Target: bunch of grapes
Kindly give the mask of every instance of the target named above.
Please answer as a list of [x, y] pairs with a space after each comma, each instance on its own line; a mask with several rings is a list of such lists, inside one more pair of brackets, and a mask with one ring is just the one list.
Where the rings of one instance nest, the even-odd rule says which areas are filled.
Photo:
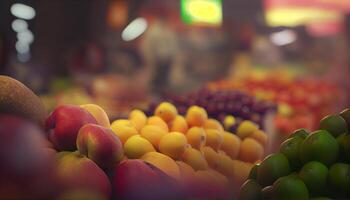
[[[180, 114], [185, 114], [186, 110], [192, 105], [197, 105], [202, 107], [206, 109], [208, 113], [209, 117], [217, 119], [224, 123], [227, 116], [233, 116], [236, 122], [235, 125], [228, 128], [229, 131], [235, 131], [240, 122], [244, 120], [248, 120], [252, 121], [256, 123], [262, 128], [264, 128], [264, 118], [269, 111], [273, 112], [277, 110], [276, 105], [271, 102], [258, 100], [254, 97], [249, 95], [246, 93], [236, 90], [226, 89], [228, 90], [212, 90], [205, 88], [183, 95], [177, 95], [170, 93], [164, 94], [162, 101], [168, 101], [172, 103], [177, 107]], [[158, 104], [157, 102], [153, 102], [148, 110], [153, 110]]]

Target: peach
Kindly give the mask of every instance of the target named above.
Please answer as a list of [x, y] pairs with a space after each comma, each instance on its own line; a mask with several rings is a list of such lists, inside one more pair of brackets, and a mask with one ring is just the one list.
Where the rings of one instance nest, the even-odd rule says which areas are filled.
[[54, 153], [50, 152], [48, 143], [44, 136], [44, 133], [34, 124], [22, 118], [10, 115], [0, 114], [0, 199], [50, 199], [54, 190], [57, 186], [55, 179], [54, 166]]
[[85, 105], [80, 105], [80, 107], [89, 112], [96, 120], [98, 124], [107, 128], [111, 127], [110, 126], [110, 123], [108, 115], [105, 111], [104, 109], [99, 106], [95, 104], [83, 104]]
[[132, 160], [127, 160], [122, 162], [116, 167], [114, 171], [114, 175], [112, 179], [114, 194], [115, 192], [114, 198], [120, 200], [125, 200], [148, 199], [156, 200], [171, 199], [169, 200], [178, 199], [182, 199], [179, 193], [178, 189], [177, 184], [173, 179], [151, 164], [150, 164], [138, 159], [134, 159]]
[[64, 150], [70, 151], [72, 150], [76, 150], [76, 140], [78, 133], [79, 129], [84, 125], [90, 123], [97, 124], [96, 120], [90, 113], [83, 109], [78, 106], [72, 105], [63, 105], [56, 108], [51, 115], [47, 118], [45, 126], [47, 131], [49, 131], [49, 140], [54, 144], [55, 148], [61, 151]]
[[72, 193], [82, 191], [87, 191], [91, 194], [109, 199], [111, 196], [111, 185], [109, 180], [107, 176], [101, 168], [91, 160], [83, 155], [82, 155], [77, 152], [61, 152], [58, 154], [57, 167], [57, 171], [59, 180], [62, 185], [63, 194]]
[[99, 166], [103, 169], [110, 169], [114, 166], [121, 161], [124, 155], [123, 148], [122, 144], [120, 140], [114, 133], [111, 129], [103, 127], [98, 125], [92, 124], [86, 124], [80, 129], [78, 134], [76, 143], [78, 151], [92, 160]]

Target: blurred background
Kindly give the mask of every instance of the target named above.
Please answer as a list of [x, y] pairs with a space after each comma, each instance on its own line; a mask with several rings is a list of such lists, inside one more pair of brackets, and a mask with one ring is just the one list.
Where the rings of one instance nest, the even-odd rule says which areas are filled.
[[[349, 50], [350, 46], [350, 0], [151, 0], [0, 0], [0, 73], [11, 76], [23, 82], [40, 96], [49, 110], [62, 103], [82, 104], [94, 102], [104, 107], [112, 118], [123, 116], [132, 108], [141, 108], [145, 110], [162, 100], [172, 101], [185, 110], [190, 104], [198, 104], [207, 108], [208, 113], [224, 121], [227, 115], [232, 115], [239, 119], [252, 119], [264, 125], [262, 114], [271, 110], [273, 124], [272, 128], [282, 132], [288, 132], [300, 127], [308, 127], [312, 129], [321, 117], [334, 112], [338, 112], [350, 104], [348, 93], [350, 86], [349, 80], [350, 70]], [[257, 102], [264, 102], [262, 112]]]

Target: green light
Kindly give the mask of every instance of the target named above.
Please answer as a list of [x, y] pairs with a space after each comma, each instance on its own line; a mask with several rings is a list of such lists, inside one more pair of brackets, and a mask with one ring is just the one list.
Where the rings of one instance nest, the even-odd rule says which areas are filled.
[[184, 23], [192, 25], [207, 25], [218, 26], [222, 24], [222, 0], [181, 0], [181, 16]]

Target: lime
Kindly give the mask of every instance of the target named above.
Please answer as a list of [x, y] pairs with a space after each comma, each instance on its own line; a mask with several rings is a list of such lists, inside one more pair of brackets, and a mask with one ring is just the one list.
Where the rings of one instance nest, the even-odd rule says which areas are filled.
[[350, 162], [350, 135], [346, 134], [340, 134], [336, 139], [338, 143], [339, 147], [339, 160], [346, 162]]
[[273, 188], [272, 186], [268, 186], [264, 188], [263, 187], [261, 194], [262, 192], [262, 198], [260, 199], [264, 200], [268, 200], [273, 199]]
[[339, 193], [343, 194], [350, 193], [350, 166], [349, 164], [341, 163], [335, 163], [330, 167], [328, 177], [329, 183], [332, 188], [333, 189]]
[[348, 108], [344, 110], [340, 113], [340, 117], [341, 116], [344, 118], [348, 125], [348, 128], [350, 128], [350, 108]]
[[277, 154], [272, 154], [266, 157], [260, 164], [257, 170], [257, 179], [261, 186], [267, 186], [272, 185], [274, 181], [283, 176], [287, 176], [290, 172], [290, 168], [288, 160], [284, 154], [280, 153], [275, 153]]
[[248, 178], [251, 179], [257, 179], [257, 170], [259, 166], [259, 164], [255, 164], [252, 168], [249, 174]]
[[348, 131], [347, 123], [344, 118], [339, 115], [329, 115], [325, 117], [320, 121], [319, 129], [323, 130], [327, 130], [330, 133], [335, 137], [336, 137], [344, 133], [347, 133]]
[[283, 200], [308, 200], [309, 198], [309, 194], [306, 186], [302, 180], [295, 175], [288, 175], [290, 176], [285, 176], [278, 179], [273, 185], [273, 197], [274, 199]]
[[241, 187], [240, 189], [239, 200], [260, 200], [261, 198], [261, 187], [256, 181], [252, 179], [248, 179]]
[[317, 194], [321, 193], [326, 187], [327, 183], [328, 169], [325, 165], [319, 162], [315, 161], [310, 161], [312, 162], [307, 163], [304, 165], [299, 173], [299, 176], [303, 181], [307, 187], [310, 193]]
[[304, 139], [302, 137], [296, 136], [291, 138], [290, 138], [285, 141], [281, 144], [280, 151], [282, 153], [286, 156], [292, 169], [297, 170], [301, 167], [301, 163], [299, 157], [299, 149]]
[[305, 129], [299, 129], [295, 131], [287, 138], [300, 137], [304, 139], [309, 135], [309, 132]]
[[310, 161], [318, 161], [328, 166], [334, 163], [336, 160], [338, 156], [339, 148], [338, 144], [336, 140], [328, 131], [324, 130], [318, 130], [309, 135], [302, 143], [300, 147], [299, 154], [300, 159], [302, 163], [306, 163]]

